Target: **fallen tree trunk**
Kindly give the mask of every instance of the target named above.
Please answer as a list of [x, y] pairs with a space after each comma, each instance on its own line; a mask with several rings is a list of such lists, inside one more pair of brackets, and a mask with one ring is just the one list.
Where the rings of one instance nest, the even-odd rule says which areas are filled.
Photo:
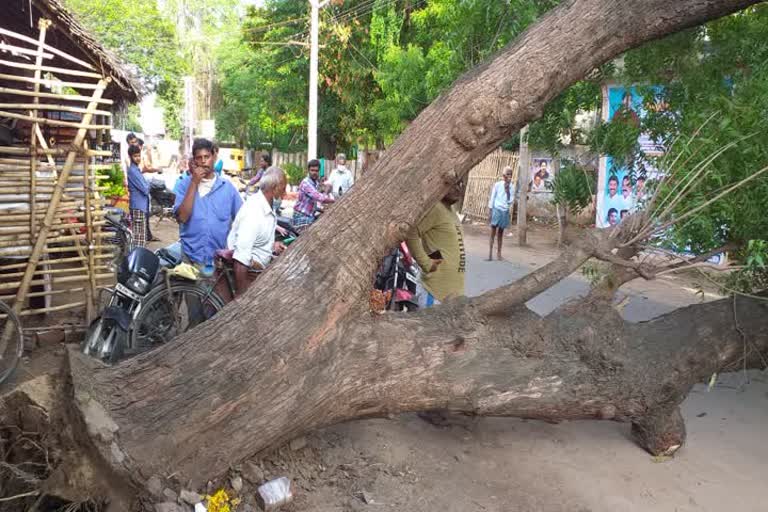
[[[641, 326], [626, 326], [603, 300], [566, 308], [543, 320], [524, 310], [523, 302], [563, 278], [591, 256], [611, 251], [624, 234], [594, 232], [574, 245], [562, 258], [519, 282], [472, 301], [461, 301], [412, 316], [369, 317], [367, 301], [372, 275], [381, 256], [407, 233], [421, 213], [505, 137], [539, 115], [547, 102], [599, 64], [638, 44], [757, 3], [749, 0], [619, 0], [580, 0], [565, 2], [494, 59], [457, 82], [451, 91], [425, 110], [368, 175], [261, 278], [251, 290], [214, 319], [164, 347], [110, 369], [75, 354], [71, 356], [73, 392], [95, 445], [116, 472], [140, 484], [153, 475], [177, 474], [197, 485], [243, 458], [268, 449], [307, 430], [357, 417], [440, 407], [477, 413], [550, 419], [599, 418], [633, 421], [648, 448], [661, 453], [683, 439], [675, 408], [695, 380], [736, 360], [743, 340], [728, 321], [727, 304], [691, 308]], [[766, 340], [760, 316], [745, 314], [743, 329], [750, 342], [764, 349]], [[763, 306], [750, 302], [743, 306], [758, 311]]]
[[[646, 323], [627, 324], [605, 303], [567, 305], [543, 319], [521, 306], [507, 316], [488, 317], [460, 300], [444, 307], [407, 316], [361, 319], [325, 339], [322, 347], [297, 353], [280, 351], [266, 343], [254, 343], [247, 339], [233, 343], [232, 350], [249, 352], [248, 360], [222, 357], [212, 364], [208, 354], [189, 351], [195, 338], [183, 339], [175, 351], [158, 351], [150, 357], [154, 364], [134, 360], [119, 370], [120, 379], [114, 379], [116, 371], [76, 355], [73, 369], [82, 409], [96, 418], [95, 437], [111, 463], [131, 474], [139, 469], [143, 478], [180, 472], [198, 485], [242, 457], [266, 451], [308, 431], [349, 419], [439, 408], [481, 415], [511, 416], [555, 421], [590, 418], [632, 422], [643, 446], [655, 454], [673, 452], [685, 438], [682, 422], [668, 423], [678, 417], [678, 407], [692, 386], [718, 372], [762, 365], [761, 354], [768, 354], [768, 304], [754, 299], [725, 300], [689, 307]], [[207, 372], [227, 374], [229, 383], [214, 390], [205, 389]], [[741, 323], [734, 323], [734, 307]]]

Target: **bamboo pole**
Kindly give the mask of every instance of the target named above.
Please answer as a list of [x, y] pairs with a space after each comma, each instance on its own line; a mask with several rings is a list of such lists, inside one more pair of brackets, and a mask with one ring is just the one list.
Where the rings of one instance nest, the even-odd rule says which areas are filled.
[[33, 84], [38, 86], [42, 85], [49, 89], [53, 89], [56, 87], [69, 87], [75, 89], [95, 90], [98, 84], [79, 82], [67, 82], [56, 79], [36, 78], [31, 78], [23, 76], [6, 74], [0, 73], [0, 79]]
[[62, 305], [43, 308], [37, 309], [33, 309], [25, 310], [18, 315], [22, 317], [40, 314], [46, 314], [50, 313], [63, 311], [71, 309], [79, 308], [87, 304], [83, 301], [79, 301], [81, 302], [76, 302]]
[[[9, 179], [23, 178], [29, 175], [19, 169], [19, 165], [7, 164], [0, 164], [0, 180], [12, 181]], [[38, 164], [43, 167], [39, 170], [44, 170], [51, 173], [57, 172], [58, 168], [46, 163], [41, 163], [38, 159]], [[90, 168], [94, 171], [103, 171], [111, 167], [109, 164], [97, 164]], [[38, 180], [57, 180], [56, 176], [52, 175], [48, 176], [38, 176]], [[68, 179], [71, 181], [82, 181], [82, 176], [73, 175]], [[106, 174], [96, 174], [95, 177], [99, 179], [109, 179], [110, 177]], [[82, 172], [85, 170], [81, 167], [74, 167], [71, 172]], [[28, 161], [24, 166], [29, 165]]]
[[[7, 226], [0, 225], [0, 237], [14, 236], [15, 241], [33, 239], [29, 233], [29, 229], [25, 226], [21, 226], [17, 225], [5, 225]], [[52, 229], [57, 231], [64, 230], [84, 228], [88, 227], [88, 223], [80, 223], [60, 222], [52, 225]], [[98, 226], [103, 225], [106, 223], [98, 221], [89, 223], [91, 226]], [[17, 237], [21, 234], [29, 235], [29, 238], [25, 237]]]
[[[86, 62], [76, 58], [52, 46], [46, 44], [44, 48], [52, 53], [57, 55], [90, 70], [97, 71], [94, 66]], [[30, 43], [35, 44], [35, 40], [27, 36], [10, 31], [6, 29], [0, 28], [0, 33], [7, 36]], [[97, 78], [102, 79], [101, 75], [92, 72], [92, 78]]]
[[[77, 209], [80, 205], [70, 196], [65, 197], [66, 202], [61, 205], [62, 209], [70, 208], [71, 209]], [[21, 199], [17, 196], [23, 195], [24, 196], [28, 196], [28, 194], [16, 194], [16, 197], [4, 197], [0, 198], [0, 203], [17, 203], [21, 200], [26, 200], [26, 197]], [[29, 206], [20, 208], [8, 208], [4, 210], [10, 213], [14, 212], [16, 213], [29, 211]], [[50, 201], [50, 194], [45, 194], [45, 197], [37, 202], [47, 205]], [[38, 199], [41, 194], [38, 193]], [[43, 212], [46, 208], [42, 208]], [[40, 211], [41, 209], [36, 210], [36, 211]]]
[[[77, 267], [62, 268], [52, 269], [38, 270], [37, 274], [55, 275], [73, 273], [81, 273], [84, 268], [79, 266]], [[14, 273], [0, 274], [0, 282], [4, 281], [9, 278], [15, 278], [24, 276], [24, 272], [16, 272]], [[88, 258], [83, 251], [82, 256], [78, 257], [81, 263], [87, 263]], [[106, 266], [100, 266], [95, 268], [107, 270]], [[43, 266], [50, 266], [48, 262]]]
[[[54, 266], [56, 265], [70, 263], [78, 263], [82, 262], [83, 258], [79, 256], [74, 257], [64, 258], [52, 259], [47, 262], [46, 261], [46, 265]], [[25, 268], [27, 264], [25, 263], [18, 263], [14, 264], [9, 264], [0, 266], [0, 271], [19, 269]], [[111, 255], [103, 255], [97, 256], [97, 259], [104, 259], [111, 258]], [[0, 273], [0, 278], [4, 277], [6, 274]]]
[[[26, 48], [10, 44], [4, 41], [0, 41], [0, 51], [4, 51], [17, 53], [27, 55], [37, 55], [39, 50]], [[44, 59], [53, 59], [53, 54], [49, 53], [43, 53], [42, 55]], [[42, 19], [39, 21], [43, 21]]]
[[[39, 34], [37, 51], [35, 64], [34, 85], [34, 93], [40, 92], [40, 79], [43, 54], [43, 48], [47, 31], [51, 21], [41, 18], [38, 22]], [[37, 158], [30, 158], [30, 207], [33, 212], [36, 207], [37, 166], [38, 162]], [[32, 154], [36, 154], [37, 150], [37, 143], [38, 139], [36, 134], [40, 124], [36, 121], [33, 124], [30, 149]], [[37, 230], [37, 225], [35, 216], [30, 216], [30, 236], [35, 237]], [[38, 114], [37, 106], [39, 103], [39, 99], [36, 95], [33, 99], [34, 108], [30, 112], [30, 117], [37, 119]], [[6, 75], [0, 74], [0, 79]]]
[[[74, 69], [48, 66], [42, 66], [42, 71], [59, 75], [65, 75], [89, 78], [96, 78], [102, 76], [98, 74]], [[29, 70], [30, 66], [29, 64], [9, 61], [0, 58], [0, 64], [13, 68]]]
[[[33, 245], [33, 241], [36, 239], [26, 238], [19, 238], [17, 237], [11, 240], [0, 240], [0, 249], [15, 248], [22, 246]], [[51, 231], [51, 237], [46, 239], [48, 243], [58, 243], [57, 238], [62, 238], [59, 235], [60, 231]], [[64, 240], [67, 242], [71, 242], [74, 240]], [[69, 250], [75, 250], [70, 247]]]
[[[31, 283], [33, 279], [34, 273], [47, 242], [47, 236], [51, 228], [58, 205], [63, 194], [64, 184], [69, 176], [76, 157], [76, 152], [70, 152], [67, 156], [61, 172], [60, 179], [55, 190], [36, 240], [23, 278], [18, 290], [16, 299], [13, 306], [13, 311], [18, 314], [23, 307]], [[92, 100], [88, 105], [88, 113], [84, 114], [83, 125], [88, 125], [92, 117], [92, 111], [96, 109], [98, 102], [110, 80], [108, 78], [99, 80], [99, 87], [94, 91]], [[76, 135], [73, 145], [77, 147], [82, 145], [88, 130], [84, 127], [80, 127]], [[4, 347], [7, 343], [8, 336], [4, 333], [0, 346]]]
[[[77, 293], [82, 292], [86, 289], [83, 287], [78, 287], [74, 288], [70, 288], [62, 290], [54, 290], [39, 292], [30, 293], [28, 296], [29, 298], [38, 297], [43, 297], [59, 295], [70, 293]], [[0, 300], [7, 301], [15, 299], [15, 294], [8, 294], [6, 295], [0, 295]], [[27, 328], [23, 329], [27, 331]]]
[[[33, 160], [38, 160], [38, 164], [43, 168], [50, 168], [52, 169], [56, 167], [55, 162], [54, 164], [44, 163], [39, 162], [39, 158], [0, 158], [0, 164], [5, 164], [12, 170], [17, 169], [19, 165], [26, 165], [30, 164]], [[35, 141], [31, 141], [30, 144], [34, 143], [35, 147], [37, 145]]]
[[[82, 264], [86, 277], [88, 277], [88, 286], [86, 289], [86, 312], [87, 316], [90, 316], [92, 309], [92, 305], [90, 298], [94, 292], [95, 288], [95, 281], [94, 277], [95, 273], [95, 269], [89, 268], [89, 261], [86, 253], [83, 249], [78, 239], [75, 239], [75, 246], [78, 253], [82, 259]], [[81, 269], [74, 269], [79, 271]], [[90, 324], [90, 317], [89, 322]]]
[[[76, 276], [70, 276], [58, 277], [53, 279], [54, 284], [60, 283], [79, 282], [84, 280], [88, 280], [88, 276], [82, 275], [83, 274]], [[18, 283], [15, 282], [11, 283], [0, 283], [0, 290], [14, 289], [18, 287]], [[97, 280], [114, 279], [114, 273], [97, 274]], [[30, 280], [27, 286], [35, 286], [45, 284], [45, 280], [40, 279], [36, 280]], [[15, 297], [17, 297], [13, 307], [16, 308], [18, 304], [20, 312], [23, 307], [23, 303], [18, 303], [18, 291]], [[26, 301], [27, 296], [25, 293], [24, 297]], [[105, 266], [102, 270], [107, 270]]]
[[[74, 113], [87, 113], [87, 108], [69, 106], [52, 104], [40, 104], [35, 107], [40, 110], [49, 110]], [[0, 103], [0, 108], [15, 110], [28, 110], [34, 107], [35, 104], [31, 103]], [[111, 117], [112, 113], [105, 110], [97, 110], [93, 113], [101, 115]]]
[[66, 337], [68, 332], [73, 334], [75, 333], [87, 331], [89, 325], [83, 324], [61, 324], [57, 325], [32, 327], [23, 328], [23, 332], [26, 333], [36, 334], [41, 332], [60, 331], [64, 331], [65, 341], [66, 343]]
[[[28, 194], [28, 187], [7, 187], [0, 185], [0, 193], [5, 194]], [[47, 184], [38, 186], [37, 195], [41, 195], [50, 194], [53, 189], [55, 189], [56, 185]], [[70, 187], [65, 189], [64, 188], [64, 193], [69, 194], [80, 192], [80, 188], [74, 188]], [[98, 187], [97, 190], [102, 191], [107, 189], [107, 187]]]
[[[0, 87], [0, 93], [10, 94], [22, 96], [35, 97], [51, 99], [56, 99], [68, 101], [75, 101], [87, 103], [91, 103], [91, 97], [79, 95], [69, 95], [53, 93], [42, 93], [44, 92], [35, 93], [31, 91], [2, 87]], [[112, 105], [114, 102], [111, 100], [98, 98], [100, 99], [94, 100], [96, 103]]]
[[[29, 147], [0, 146], [0, 154], [29, 155], [32, 153]], [[69, 149], [62, 148], [46, 149], [42, 149], [38, 148], [37, 153], [39, 155], [44, 155], [65, 156], [69, 153]], [[109, 151], [90, 151], [88, 156], [111, 156], [113, 152]]]
[[[57, 236], [58, 232], [67, 230], [68, 226], [61, 229], [54, 230], [51, 226], [48, 232], [50, 236], [46, 237], [44, 240], [48, 243], [78, 242], [86, 239], [86, 233], [78, 234]], [[12, 240], [0, 240], [0, 248], [16, 247], [22, 244], [26, 244], [35, 239], [19, 238], [18, 237]], [[106, 232], [95, 233], [94, 237], [99, 239], [108, 238], [114, 235], [110, 233]]]
[[[49, 149], [47, 142], [41, 130], [39, 125], [37, 125], [35, 131], [35, 132], [32, 136], [36, 137], [40, 146], [45, 150]], [[46, 157], [49, 164], [54, 166], [54, 174], [56, 174], [55, 167], [55, 160], [51, 154], [47, 154]], [[30, 154], [35, 155], [40, 154], [36, 152], [32, 152], [30, 147]], [[37, 99], [37, 97], [34, 98]]]
[[[88, 156], [83, 156], [84, 162], [85, 172], [83, 184], [84, 184], [85, 218], [88, 262], [86, 266], [86, 270], [90, 278], [90, 287], [88, 288], [87, 315], [90, 316], [94, 304], [92, 300], [96, 295], [95, 265], [94, 252], [89, 248], [95, 244], [95, 239], [93, 231], [93, 220], [91, 212], [91, 197], [92, 191], [88, 173], [89, 167]], [[84, 141], [84, 149], [88, 151], [88, 142]], [[97, 133], [97, 138], [102, 133], [100, 129]]]
[[[31, 247], [27, 246], [28, 247], [18, 248], [0, 249], [0, 257], [29, 256]], [[73, 251], [72, 247], [46, 247], [43, 251], [44, 254], [50, 254], [70, 252]], [[104, 249], [114, 250], [117, 248], [113, 245], [109, 244], [104, 245], [100, 244], [97, 248]]]
[[109, 125], [91, 125], [87, 123], [82, 123], [63, 121], [37, 117], [27, 116], [6, 111], [0, 111], [0, 116], [15, 119], [39, 123], [40, 124], [50, 126], [57, 126], [73, 128], [98, 129], [108, 129], [112, 127]]
[[[20, 215], [28, 216], [32, 214], [28, 207], [11, 208], [3, 209], [6, 213], [0, 216], [0, 223], [6, 220], [16, 219], [17, 220]], [[62, 216], [68, 216], [74, 218], [84, 213], [76, 203], [69, 203], [65, 204], [60, 204], [56, 212]], [[47, 207], [39, 208], [33, 213], [36, 215], [44, 218], [45, 212]]]
[[[18, 222], [23, 222], [29, 220], [30, 214], [22, 214], [6, 215], [0, 216], [0, 225], [4, 224], [18, 225]], [[58, 213], [63, 217], [72, 218], [72, 219], [85, 217], [85, 212], [73, 212], [59, 211]], [[102, 210], [96, 210], [92, 213], [95, 215], [103, 215], [107, 213]], [[96, 225], [105, 225], [107, 221], [97, 221]], [[44, 218], [44, 214], [37, 213], [35, 216], [38, 218]], [[12, 223], [13, 220], [17, 223]]]

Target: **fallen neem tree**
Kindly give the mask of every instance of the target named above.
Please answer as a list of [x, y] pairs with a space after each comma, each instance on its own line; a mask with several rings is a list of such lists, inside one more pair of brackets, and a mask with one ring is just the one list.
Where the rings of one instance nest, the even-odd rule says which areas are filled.
[[[72, 431], [82, 427], [103, 471], [140, 490], [152, 476], [174, 475], [197, 486], [245, 458], [273, 448], [305, 432], [349, 419], [439, 408], [478, 414], [558, 420], [588, 418], [631, 422], [640, 444], [654, 454], [671, 453], [685, 441], [685, 430], [678, 407], [693, 384], [729, 367], [762, 365], [760, 353], [768, 350], [767, 305], [756, 299], [740, 298], [689, 307], [646, 323], [626, 324], [611, 306], [612, 292], [625, 281], [659, 271], [631, 260], [659, 221], [637, 216], [613, 230], [583, 232], [572, 241], [559, 258], [517, 282], [473, 299], [460, 299], [421, 313], [372, 315], [367, 308], [372, 276], [380, 259], [446, 190], [511, 133], [538, 116], [549, 100], [602, 63], [642, 43], [749, 7], [755, 0], [572, 0], [563, 3], [490, 61], [466, 75], [421, 114], [368, 174], [242, 297], [213, 320], [161, 348], [110, 369], [73, 352], [70, 356]], [[542, 320], [525, 308], [525, 302], [572, 273], [593, 256], [613, 263], [613, 274], [587, 298], [564, 306]]]

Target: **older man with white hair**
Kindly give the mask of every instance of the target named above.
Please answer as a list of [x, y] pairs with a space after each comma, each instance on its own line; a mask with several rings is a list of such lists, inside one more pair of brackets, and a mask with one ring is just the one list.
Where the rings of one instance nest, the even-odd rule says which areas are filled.
[[514, 202], [515, 194], [515, 188], [512, 182], [513, 171], [510, 166], [506, 166], [503, 171], [503, 179], [495, 183], [491, 191], [488, 205], [489, 211], [489, 220], [491, 228], [490, 243], [490, 247], [488, 261], [492, 261], [494, 241], [496, 237], [498, 242], [497, 253], [497, 259], [502, 261], [502, 247], [504, 230], [509, 226], [512, 207]]
[[281, 243], [275, 241], [275, 232], [277, 225], [277, 218], [272, 207], [273, 200], [282, 198], [286, 190], [286, 177], [284, 171], [277, 167], [270, 167], [261, 178], [259, 191], [248, 198], [238, 213], [228, 237], [227, 244], [233, 254], [236, 288], [236, 297], [241, 295], [248, 287], [259, 271], [265, 269], [274, 255], [282, 253], [286, 247]]
[[337, 167], [331, 172], [327, 182], [331, 185], [331, 192], [337, 200], [341, 195], [346, 194], [353, 184], [354, 181], [352, 173], [346, 166], [346, 155], [342, 153], [339, 153], [336, 158]]

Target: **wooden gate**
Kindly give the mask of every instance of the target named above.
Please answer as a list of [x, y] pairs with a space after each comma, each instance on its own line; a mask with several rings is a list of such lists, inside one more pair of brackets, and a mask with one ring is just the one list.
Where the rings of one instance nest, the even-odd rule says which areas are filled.
[[493, 184], [502, 179], [503, 169], [509, 165], [513, 171], [512, 184], [517, 183], [519, 154], [503, 150], [499, 148], [490, 154], [479, 164], [470, 171], [468, 178], [462, 211], [466, 215], [471, 219], [477, 221], [488, 221], [489, 215], [488, 202]]

